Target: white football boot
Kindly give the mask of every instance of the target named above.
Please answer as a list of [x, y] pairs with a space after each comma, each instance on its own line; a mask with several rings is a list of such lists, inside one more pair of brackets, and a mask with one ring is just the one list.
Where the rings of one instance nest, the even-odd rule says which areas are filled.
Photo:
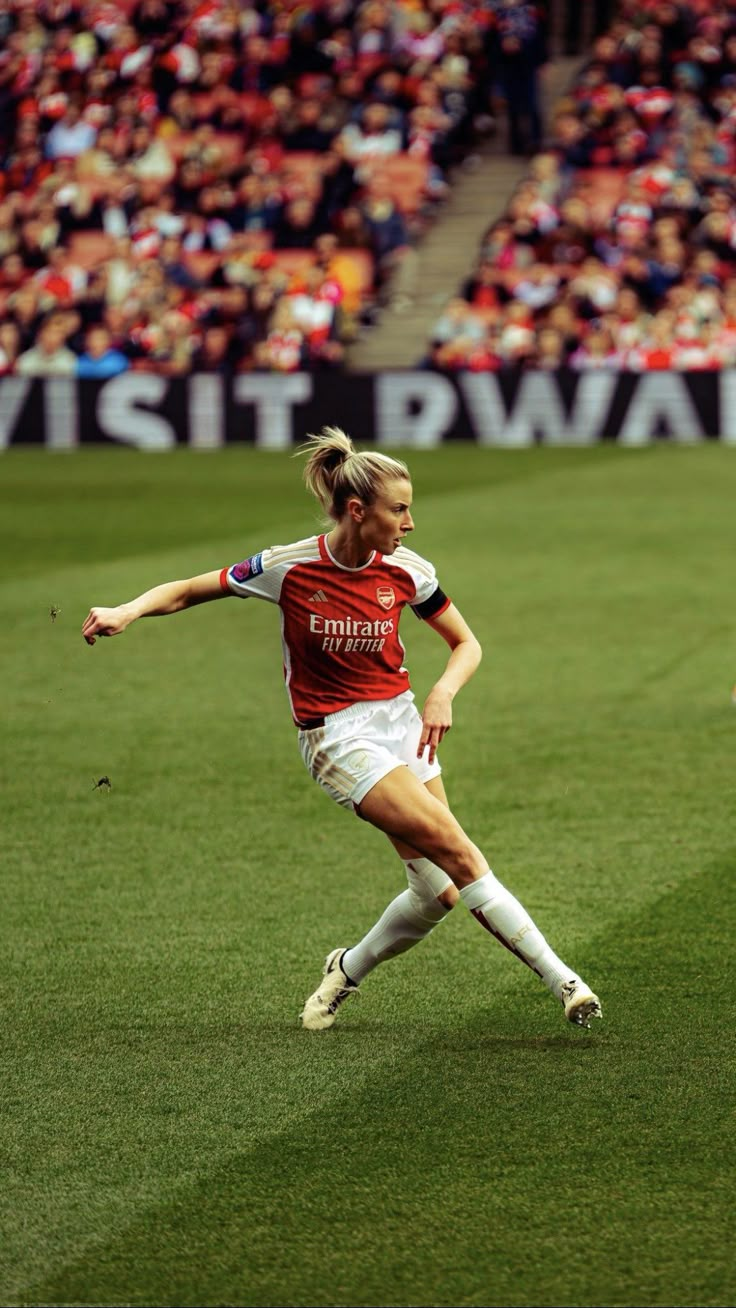
[[602, 1011], [599, 999], [580, 978], [574, 978], [564, 983], [561, 988], [561, 999], [564, 1009], [566, 1019], [574, 1024], [590, 1029], [590, 1018], [602, 1018]]
[[357, 993], [359, 987], [348, 978], [341, 965], [343, 956], [347, 951], [343, 948], [337, 948], [328, 955], [325, 961], [323, 978], [317, 990], [307, 999], [301, 1014], [301, 1021], [304, 1028], [311, 1030], [327, 1029], [333, 1025], [340, 1005], [351, 995]]

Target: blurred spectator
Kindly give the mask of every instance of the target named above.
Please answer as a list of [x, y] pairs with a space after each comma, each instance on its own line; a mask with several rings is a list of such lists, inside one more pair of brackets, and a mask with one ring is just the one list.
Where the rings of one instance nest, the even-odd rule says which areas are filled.
[[192, 366], [194, 371], [201, 372], [229, 373], [233, 371], [237, 357], [237, 342], [224, 324], [213, 324], [205, 328], [201, 343], [192, 356]]
[[0, 323], [0, 375], [5, 375], [15, 371], [21, 348], [21, 336], [17, 326], [11, 319]]
[[514, 298], [534, 311], [540, 310], [555, 302], [558, 297], [561, 284], [561, 278], [559, 272], [554, 268], [539, 264], [533, 266], [514, 283]]
[[105, 325], [97, 324], [89, 328], [85, 337], [85, 350], [77, 359], [76, 371], [78, 377], [104, 379], [112, 377], [126, 370], [129, 366], [129, 360], [122, 352], [112, 346], [110, 333]]
[[[177, 167], [173, 155], [163, 138], [154, 136], [150, 127], [144, 123], [139, 123], [132, 131], [126, 165], [131, 174], [140, 181], [148, 180], [162, 184], [169, 183], [174, 177]], [[191, 153], [185, 156], [185, 162], [193, 161], [202, 167], [202, 157], [204, 150], [200, 153], [192, 146]]]
[[[584, 30], [586, 11], [591, 14], [591, 33], [594, 37], [599, 36], [606, 31], [613, 17], [616, 6], [614, 0], [564, 0], [563, 23], [564, 53], [569, 56], [581, 54], [583, 37], [588, 35]], [[660, 5], [659, 9], [671, 9], [676, 11], [676, 5]]]
[[77, 359], [73, 352], [65, 345], [70, 332], [70, 326], [61, 315], [54, 314], [45, 319], [39, 328], [35, 346], [21, 353], [16, 362], [16, 373], [26, 376], [75, 376], [77, 369]]
[[87, 284], [87, 277], [83, 269], [72, 262], [64, 249], [58, 246], [52, 246], [48, 252], [46, 265], [38, 270], [33, 279], [39, 293], [39, 308], [43, 313], [57, 307], [69, 307], [81, 297]]
[[476, 272], [465, 281], [462, 288], [462, 296], [472, 307], [496, 309], [500, 303], [508, 298], [494, 263], [491, 259], [482, 257]]
[[28, 275], [22, 256], [18, 253], [10, 253], [3, 258], [0, 267], [0, 289], [10, 292], [16, 290], [25, 282]]
[[254, 358], [257, 370], [264, 368], [279, 372], [292, 372], [302, 370], [307, 365], [307, 352], [306, 343], [303, 333], [297, 328], [288, 305], [282, 301], [277, 307], [273, 316], [272, 324], [264, 340], [257, 343], [254, 352]]
[[417, 257], [411, 245], [408, 227], [403, 215], [392, 198], [391, 183], [386, 176], [376, 173], [369, 184], [359, 210], [367, 230], [371, 251], [375, 259], [379, 292], [388, 285], [393, 308], [400, 310], [408, 306], [413, 296], [415, 285]]
[[491, 57], [496, 66], [506, 105], [510, 153], [516, 155], [537, 152], [542, 146], [542, 124], [540, 102], [539, 71], [548, 60], [545, 24], [538, 7], [523, 0], [498, 0], [494, 7], [495, 24], [491, 31]]
[[534, 321], [532, 313], [520, 302], [512, 301], [506, 309], [498, 338], [498, 351], [502, 359], [508, 364], [516, 364], [531, 360], [534, 353], [535, 341]]
[[276, 249], [291, 248], [310, 248], [316, 240], [325, 230], [326, 224], [314, 201], [305, 197], [300, 197], [289, 202], [275, 225], [274, 234], [274, 245]]
[[308, 268], [302, 277], [298, 277], [289, 288], [284, 300], [288, 306], [293, 324], [301, 331], [312, 354], [319, 353], [324, 343], [335, 335], [338, 307], [342, 297], [342, 291], [338, 283], [315, 264]]
[[347, 125], [340, 134], [338, 144], [344, 156], [350, 163], [355, 165], [386, 158], [398, 153], [402, 146], [402, 138], [400, 130], [391, 125], [391, 108], [386, 104], [379, 101], [365, 106], [358, 121]]
[[39, 307], [39, 291], [32, 283], [26, 281], [9, 295], [5, 307], [5, 311], [16, 326], [20, 335], [21, 346], [23, 350], [30, 348], [34, 341], [43, 317]]
[[623, 362], [621, 354], [615, 349], [612, 333], [607, 329], [600, 327], [591, 327], [586, 336], [568, 357], [568, 364], [573, 370], [580, 371], [600, 368], [611, 369], [621, 369]]
[[254, 173], [248, 173], [239, 181], [234, 205], [229, 214], [229, 222], [234, 232], [271, 232], [277, 224], [283, 211], [283, 206], [280, 193], [275, 193], [269, 186], [267, 180]]
[[92, 148], [96, 140], [97, 130], [92, 124], [82, 118], [79, 105], [75, 102], [70, 102], [63, 116], [51, 128], [46, 136], [45, 147], [46, 157], [53, 160], [61, 158], [75, 158]]
[[185, 260], [181, 240], [176, 236], [168, 236], [161, 242], [158, 254], [160, 264], [166, 280], [171, 286], [181, 288], [185, 290], [195, 290], [201, 286], [201, 282], [193, 273]]
[[323, 152], [328, 149], [335, 134], [334, 126], [329, 120], [325, 121], [323, 107], [318, 99], [309, 98], [299, 102], [296, 108], [296, 120], [290, 130], [285, 133], [283, 140], [286, 150]]
[[449, 301], [439, 319], [435, 322], [432, 332], [433, 341], [438, 344], [460, 340], [477, 343], [483, 339], [485, 334], [485, 325], [480, 315], [460, 296]]
[[533, 361], [535, 368], [549, 371], [558, 370], [567, 363], [567, 355], [564, 336], [557, 328], [550, 326], [542, 326], [537, 334], [535, 354]]
[[359, 328], [359, 316], [365, 301], [363, 282], [360, 265], [354, 258], [341, 255], [337, 236], [333, 233], [326, 233], [316, 239], [315, 246], [315, 266], [321, 270], [326, 278], [337, 284], [340, 292], [338, 325], [340, 340], [350, 340], [354, 338]]

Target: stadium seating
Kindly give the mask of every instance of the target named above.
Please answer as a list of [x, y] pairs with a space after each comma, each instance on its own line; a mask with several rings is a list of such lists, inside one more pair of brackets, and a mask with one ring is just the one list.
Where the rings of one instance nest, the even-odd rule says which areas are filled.
[[[316, 1], [297, 8], [267, 5], [245, 12], [214, 2], [165, 7], [142, 0], [29, 5], [11, 0], [4, 18], [5, 45], [0, 55], [0, 209], [0, 302], [27, 352], [50, 313], [66, 334], [62, 367], [83, 348], [84, 332], [96, 320], [109, 326], [115, 347], [136, 367], [184, 369], [195, 361], [208, 324], [225, 326], [231, 344], [226, 365], [237, 370], [286, 365], [269, 361], [268, 339], [274, 328], [302, 341], [288, 366], [340, 367], [348, 342], [387, 297], [404, 248], [424, 230], [452, 163], [466, 149], [478, 81], [487, 74], [488, 60], [471, 0], [459, 0], [450, 16], [427, 5], [420, 35], [410, 11], [376, 0], [368, 15], [359, 0], [347, 0], [333, 12]], [[328, 335], [302, 333], [288, 318], [293, 284], [306, 276], [317, 319], [329, 299], [335, 306]], [[381, 209], [389, 195], [397, 216], [385, 221]], [[12, 372], [18, 360], [5, 351], [0, 368]]]
[[733, 6], [708, 0], [693, 4], [646, 4], [646, 27], [636, 0], [622, 0], [610, 29], [596, 39], [587, 62], [556, 111], [548, 147], [536, 155], [502, 218], [486, 230], [474, 270], [435, 324], [423, 363], [430, 368], [459, 370], [549, 367], [713, 370], [736, 365], [736, 195], [732, 184], [736, 162], [736, 13]]

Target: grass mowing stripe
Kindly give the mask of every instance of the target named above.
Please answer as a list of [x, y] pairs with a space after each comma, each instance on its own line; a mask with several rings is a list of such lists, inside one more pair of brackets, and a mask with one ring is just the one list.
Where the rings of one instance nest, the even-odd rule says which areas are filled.
[[[412, 1039], [390, 1075], [382, 1064], [360, 1085], [342, 1081], [344, 1051], [356, 1037], [371, 1043], [370, 1023], [310, 1041], [307, 1064], [335, 1072], [316, 1111], [179, 1189], [170, 1202], [139, 1213], [116, 1239], [94, 1247], [50, 1280], [21, 1296], [19, 1303], [312, 1305], [588, 1305], [719, 1305], [729, 1276], [732, 1229], [724, 1164], [733, 1160], [732, 1108], [733, 1054], [724, 1056], [721, 1014], [731, 996], [723, 958], [736, 923], [734, 891], [735, 854], [647, 908], [646, 923], [625, 918], [590, 948], [607, 975], [608, 1026], [593, 1036], [564, 1030], [552, 1037], [534, 1036], [523, 983], [514, 984], [513, 1003], [493, 1004], [465, 1026], [448, 1011], [421, 1042]], [[676, 988], [684, 1005], [668, 1014], [666, 998]], [[532, 1108], [534, 1083], [546, 1091]], [[721, 911], [713, 931], [712, 903]]]

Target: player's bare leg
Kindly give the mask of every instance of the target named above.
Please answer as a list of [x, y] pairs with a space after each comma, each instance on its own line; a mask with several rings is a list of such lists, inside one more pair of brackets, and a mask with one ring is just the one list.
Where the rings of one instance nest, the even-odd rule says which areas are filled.
[[481, 852], [468, 837], [445, 804], [404, 767], [391, 772], [373, 787], [360, 805], [360, 815], [397, 841], [404, 841], [445, 872], [456, 886], [465, 905], [480, 924], [512, 953], [534, 971], [563, 1006], [566, 1018], [577, 1025], [588, 1027], [592, 1017], [601, 1017], [601, 1006], [597, 997], [578, 975], [557, 956], [519, 901], [497, 880]]
[[[405, 952], [427, 937], [438, 923], [442, 921], [457, 902], [460, 895], [449, 877], [407, 842], [388, 836], [405, 865], [408, 887], [389, 904], [380, 918], [357, 945], [350, 948], [338, 947], [326, 957], [322, 980], [317, 989], [307, 1000], [301, 1015], [302, 1025], [311, 1030], [326, 1029], [333, 1025], [339, 1008], [346, 999], [356, 992], [359, 984], [378, 965]], [[441, 779], [437, 777], [426, 783], [427, 789], [447, 807], [447, 801]]]

